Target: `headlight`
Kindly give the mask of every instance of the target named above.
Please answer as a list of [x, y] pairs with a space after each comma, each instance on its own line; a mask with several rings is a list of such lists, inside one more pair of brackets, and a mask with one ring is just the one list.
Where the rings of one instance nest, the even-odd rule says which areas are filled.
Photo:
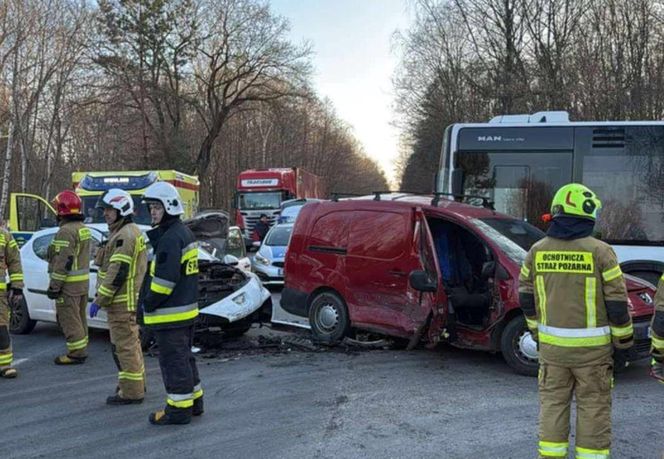
[[254, 258], [257, 262], [266, 266], [270, 264], [270, 261], [258, 253], [257, 252]]
[[232, 299], [233, 301], [234, 302], [239, 305], [244, 305], [246, 301], [246, 295], [247, 294], [243, 293], [237, 296]]

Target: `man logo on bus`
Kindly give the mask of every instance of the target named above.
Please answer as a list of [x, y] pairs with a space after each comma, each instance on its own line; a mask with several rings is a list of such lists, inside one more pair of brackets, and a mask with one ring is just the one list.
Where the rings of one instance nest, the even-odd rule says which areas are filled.
[[487, 136], [478, 136], [477, 140], [481, 142], [494, 141], [500, 141], [502, 140], [502, 136], [493, 136], [489, 135]]

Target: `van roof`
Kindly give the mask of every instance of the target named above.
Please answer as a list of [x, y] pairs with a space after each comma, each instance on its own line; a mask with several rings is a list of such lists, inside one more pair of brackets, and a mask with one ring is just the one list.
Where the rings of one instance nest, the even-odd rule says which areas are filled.
[[437, 213], [441, 215], [451, 215], [461, 219], [480, 218], [514, 218], [507, 215], [482, 207], [475, 206], [458, 202], [443, 197], [442, 196], [437, 205], [432, 205], [433, 195], [419, 195], [395, 192], [393, 193], [380, 193], [380, 200], [376, 200], [376, 194], [372, 195], [344, 198], [340, 198], [338, 202], [328, 201], [324, 201], [320, 203], [311, 203], [312, 206], [317, 204], [332, 205], [340, 206], [342, 208], [356, 208], [358, 202], [362, 202], [362, 206], [368, 209], [375, 208], [379, 209], [394, 208], [411, 208], [420, 207], [429, 213]]

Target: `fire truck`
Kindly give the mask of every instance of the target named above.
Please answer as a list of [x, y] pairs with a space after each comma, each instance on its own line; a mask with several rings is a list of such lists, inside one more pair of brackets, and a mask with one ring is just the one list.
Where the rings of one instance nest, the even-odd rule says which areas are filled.
[[325, 193], [324, 184], [322, 178], [301, 168], [293, 167], [291, 168], [274, 168], [246, 170], [240, 173], [237, 179], [236, 194], [234, 201], [236, 224], [242, 228], [246, 238], [250, 240], [252, 232], [262, 213], [267, 215], [270, 225], [274, 224], [279, 214], [281, 203], [291, 199], [314, 198], [323, 198]]

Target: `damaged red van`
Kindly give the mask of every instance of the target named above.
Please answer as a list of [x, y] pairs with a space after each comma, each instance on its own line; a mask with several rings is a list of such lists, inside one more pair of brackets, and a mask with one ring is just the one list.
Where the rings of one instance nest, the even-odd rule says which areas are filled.
[[[483, 207], [476, 207], [448, 200], [414, 195], [391, 193], [362, 198], [311, 203], [304, 206], [295, 224], [285, 262], [285, 285], [280, 304], [289, 313], [308, 318], [314, 337], [322, 342], [335, 343], [356, 329], [407, 339], [412, 347], [422, 341], [432, 346], [444, 340], [457, 347], [502, 353], [506, 362], [519, 374], [535, 375], [537, 371], [537, 351], [518, 304], [518, 277], [521, 264], [530, 246], [545, 235], [540, 230], [525, 222]], [[634, 277], [626, 276], [636, 341], [630, 360], [647, 357], [650, 345], [648, 330], [653, 311], [654, 287]]]

